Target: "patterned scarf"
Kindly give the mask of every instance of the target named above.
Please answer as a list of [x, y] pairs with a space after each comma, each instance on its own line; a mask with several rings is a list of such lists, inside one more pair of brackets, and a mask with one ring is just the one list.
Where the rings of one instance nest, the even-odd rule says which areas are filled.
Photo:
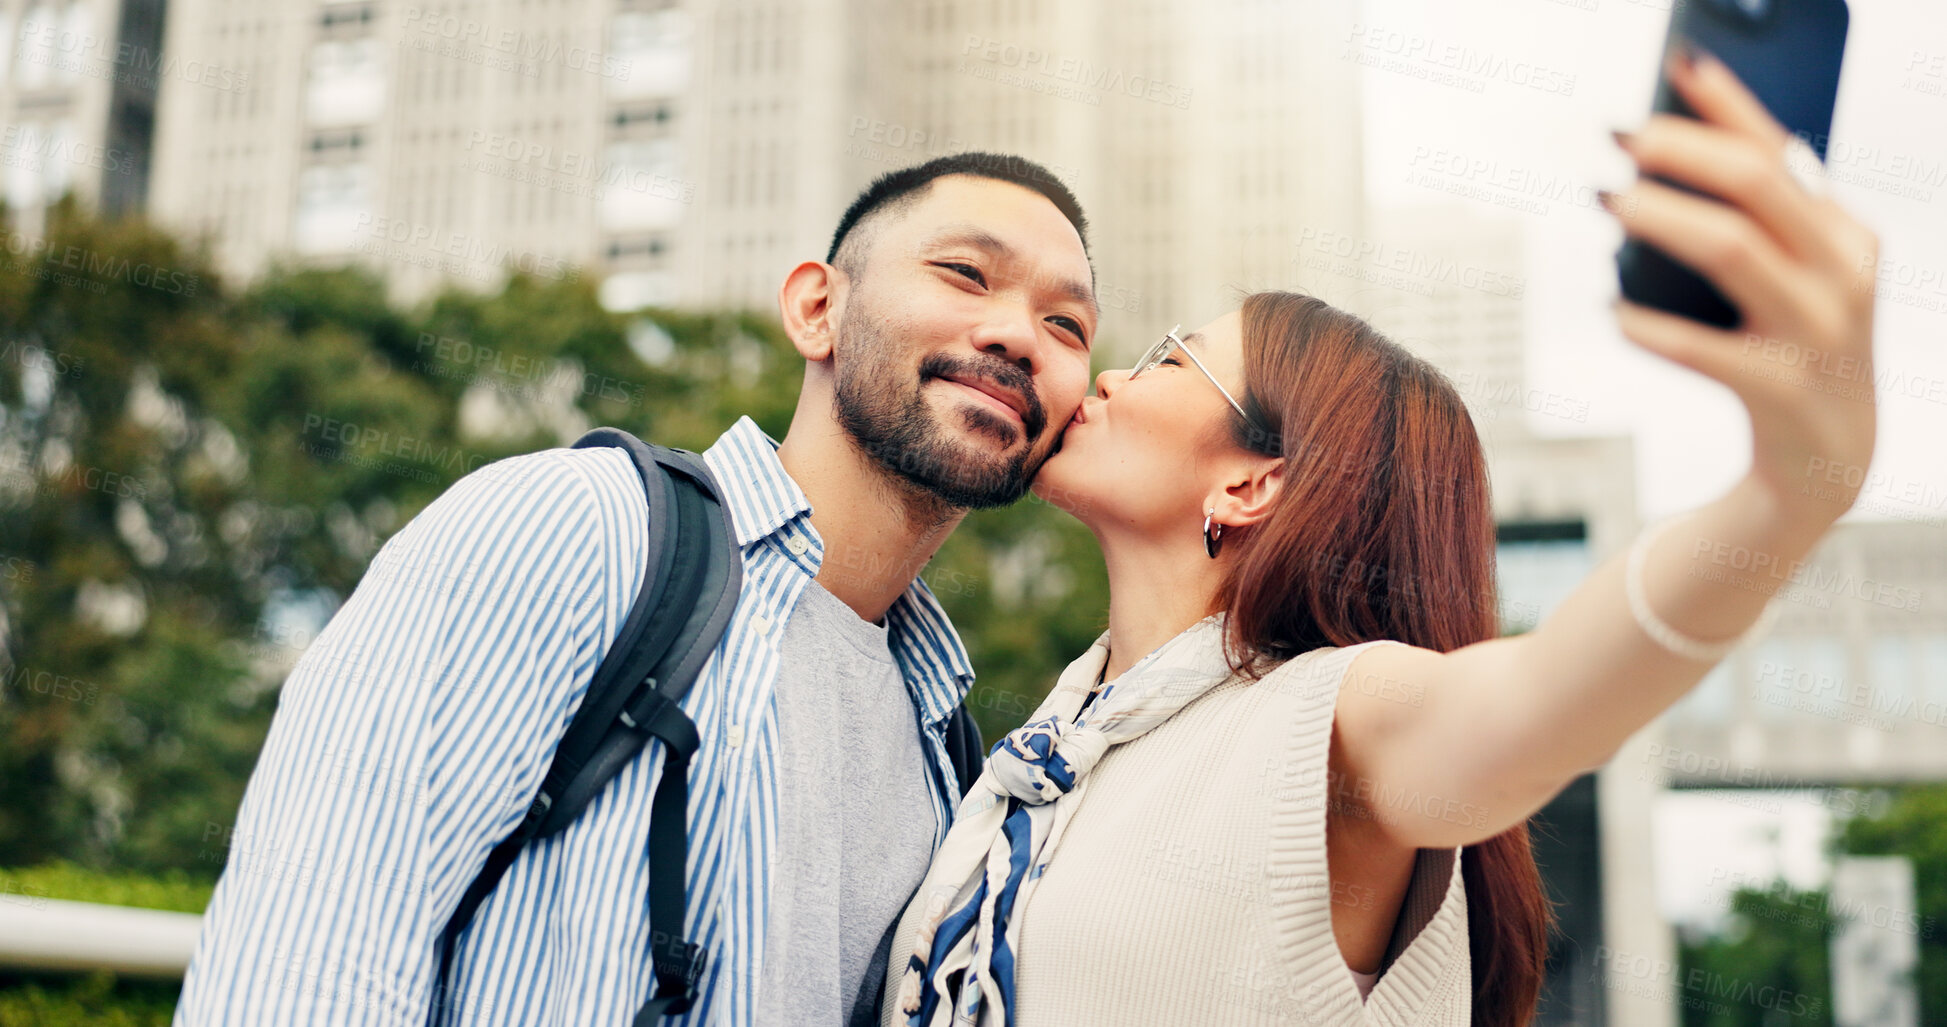
[[1015, 958], [1020, 942], [1020, 918], [1012, 914], [1027, 903], [1076, 807], [1077, 800], [1058, 801], [1075, 790], [1111, 746], [1141, 736], [1229, 676], [1223, 653], [1223, 614], [1202, 620], [1157, 649], [1105, 688], [1078, 721], [1077, 712], [1107, 661], [1107, 633], [1069, 666], [1031, 721], [995, 744], [981, 778], [970, 791], [914, 900], [926, 902], [924, 915], [897, 1000], [912, 1027], [991, 1027], [1013, 1023]]

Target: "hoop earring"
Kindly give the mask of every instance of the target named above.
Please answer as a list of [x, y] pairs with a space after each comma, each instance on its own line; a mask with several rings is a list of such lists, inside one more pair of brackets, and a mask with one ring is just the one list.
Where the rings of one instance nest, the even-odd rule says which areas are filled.
[[1214, 515], [1214, 509], [1206, 510], [1206, 516], [1202, 531], [1206, 553], [1210, 558], [1215, 559], [1219, 550], [1223, 528], [1221, 524], [1215, 525], [1215, 532], [1212, 531], [1212, 519]]

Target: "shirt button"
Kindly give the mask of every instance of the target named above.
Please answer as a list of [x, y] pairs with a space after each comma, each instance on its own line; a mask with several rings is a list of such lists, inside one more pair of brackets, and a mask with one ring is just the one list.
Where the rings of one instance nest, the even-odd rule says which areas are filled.
[[765, 634], [769, 631], [771, 624], [770, 620], [759, 613], [750, 617], [750, 625], [758, 634]]
[[741, 747], [744, 739], [744, 731], [742, 725], [733, 723], [726, 729], [726, 744], [733, 748]]
[[790, 552], [796, 555], [802, 555], [808, 550], [809, 544], [802, 535], [792, 535], [786, 540], [786, 545]]

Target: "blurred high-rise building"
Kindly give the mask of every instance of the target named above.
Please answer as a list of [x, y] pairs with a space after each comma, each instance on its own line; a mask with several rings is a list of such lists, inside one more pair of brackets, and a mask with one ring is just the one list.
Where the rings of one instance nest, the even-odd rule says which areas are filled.
[[769, 0], [569, 0], [394, 3], [383, 0], [179, 0], [169, 6], [168, 51], [248, 73], [249, 90], [222, 94], [164, 85], [152, 208], [168, 225], [210, 237], [225, 271], [248, 277], [275, 260], [374, 262], [400, 298], [415, 298], [445, 280], [495, 285], [509, 265], [550, 277], [599, 276], [606, 303], [773, 308], [777, 286], [795, 261], [821, 257], [842, 207], [876, 174], [946, 153], [991, 148], [1043, 161], [1075, 187], [1091, 218], [1108, 341], [1127, 347], [1178, 320], [1191, 325], [1231, 308], [1244, 290], [1298, 282], [1292, 242], [1303, 228], [1358, 232], [1363, 208], [1358, 68], [1332, 48], [1349, 34], [1354, 4], [1195, 3], [992, 4], [953, 0], [776, 3]]
[[[1525, 392], [1523, 311], [1526, 294], [1522, 224], [1504, 215], [1475, 212], [1462, 202], [1374, 208], [1367, 236], [1345, 241], [1320, 241], [1301, 248], [1301, 259], [1308, 268], [1322, 267], [1360, 282], [1354, 305], [1380, 329], [1447, 372], [1478, 423], [1501, 427], [1522, 419]], [[1586, 415], [1586, 404], [1566, 413]]]
[[[1629, 438], [1589, 436], [1579, 427], [1589, 420], [1589, 400], [1531, 383], [1525, 370], [1526, 255], [1522, 224], [1505, 213], [1458, 201], [1372, 209], [1364, 232], [1350, 237], [1311, 233], [1299, 244], [1299, 262], [1306, 272], [1345, 283], [1347, 304], [1389, 337], [1442, 370], [1468, 408], [1485, 449], [1497, 535], [1496, 590], [1504, 633], [1531, 631], [1605, 559], [1626, 546], [1637, 530], [1633, 445]], [[1571, 782], [1539, 815], [1546, 828], [1533, 834], [1533, 844], [1558, 916], [1538, 1025], [1623, 1023], [1662, 1026], [1675, 1023], [1666, 995], [1605, 988], [1599, 968], [1586, 953], [1614, 949], [1673, 961], [1675, 937], [1655, 909], [1656, 883], [1650, 873], [1655, 785], [1613, 767]]]
[[[1721, 766], [1683, 765], [1667, 775], [1674, 783], [1699, 787], [1751, 785], [1786, 786], [1937, 780], [1947, 776], [1947, 748], [1939, 743], [1947, 714], [1947, 612], [1938, 600], [1947, 588], [1947, 494], [1912, 489], [1931, 505], [1932, 513], [1908, 512], [1898, 521], [1842, 522], [1776, 592], [1777, 619], [1770, 631], [1720, 664], [1669, 714], [1666, 740], [1673, 749], [1721, 756]], [[1906, 483], [1877, 479], [1859, 505], [1870, 512], [1880, 496]]]
[[1341, 53], [1358, 9], [1351, 3], [1268, 4], [1243, 0], [1052, 4], [928, 2], [887, 6], [871, 49], [890, 57], [857, 70], [863, 87], [846, 119], [848, 185], [911, 157], [966, 148], [1019, 152], [1044, 161], [1072, 183], [1090, 212], [1105, 335], [1115, 344], [1144, 343], [1179, 321], [1188, 329], [1233, 308], [1248, 290], [1310, 283], [1294, 261], [1294, 242], [1307, 229], [1357, 234], [1365, 216], [1359, 69]]
[[46, 208], [70, 190], [85, 204], [110, 216], [141, 210], [148, 186], [152, 125], [158, 85], [171, 80], [183, 90], [223, 91], [237, 86], [232, 69], [180, 61], [162, 51], [163, 0], [0, 0], [0, 123], [0, 196], [9, 212], [9, 230], [27, 238], [43, 231]]
[[246, 69], [253, 85], [243, 95], [215, 95], [165, 86], [159, 110], [152, 212], [169, 226], [211, 239], [222, 271], [251, 277], [276, 259], [323, 263], [363, 260], [380, 269], [401, 299], [422, 295], [443, 279], [494, 287], [510, 267], [555, 278], [604, 265], [607, 248], [625, 252], [677, 223], [686, 184], [673, 175], [677, 110], [690, 58], [683, 12], [625, 3], [457, 3], [187, 0], [169, 5], [168, 52]]

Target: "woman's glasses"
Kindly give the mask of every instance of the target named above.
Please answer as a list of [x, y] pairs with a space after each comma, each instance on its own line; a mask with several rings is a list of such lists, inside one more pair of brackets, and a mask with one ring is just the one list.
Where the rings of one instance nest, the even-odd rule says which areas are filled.
[[1180, 323], [1169, 331], [1140, 358], [1129, 374], [1129, 380], [1133, 380], [1162, 363], [1174, 351], [1180, 349], [1219, 391], [1236, 412], [1249, 424], [1255, 427], [1255, 423], [1241, 405], [1205, 366], [1179, 335]]

